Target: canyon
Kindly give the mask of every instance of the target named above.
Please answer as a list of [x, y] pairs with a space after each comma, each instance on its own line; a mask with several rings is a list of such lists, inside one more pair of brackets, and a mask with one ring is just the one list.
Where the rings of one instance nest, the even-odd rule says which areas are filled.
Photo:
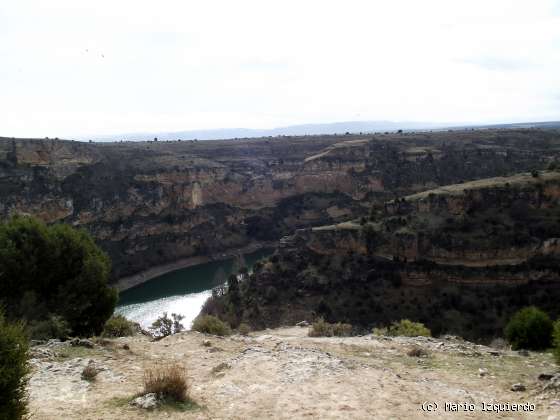
[[552, 129], [504, 129], [472, 130], [455, 131], [332, 135], [203, 141], [172, 141], [88, 143], [54, 139], [22, 139], [0, 138], [0, 217], [4, 219], [16, 214], [31, 214], [49, 223], [63, 222], [87, 229], [113, 260], [112, 281], [182, 260], [215, 258], [243, 249], [275, 244], [281, 237], [292, 234], [295, 230], [327, 225], [368, 216], [371, 208], [397, 198], [450, 184], [544, 168], [560, 155], [560, 131]]

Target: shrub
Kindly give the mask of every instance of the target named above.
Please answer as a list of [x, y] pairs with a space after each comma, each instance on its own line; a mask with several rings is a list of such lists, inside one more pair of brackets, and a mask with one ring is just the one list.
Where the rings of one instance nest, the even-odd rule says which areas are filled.
[[374, 328], [372, 332], [374, 335], [395, 336], [402, 336], [411, 337], [422, 336], [429, 337], [431, 336], [431, 332], [423, 323], [413, 322], [407, 319], [404, 319], [398, 322], [394, 322], [387, 328]]
[[32, 339], [37, 340], [47, 340], [51, 338], [66, 339], [71, 334], [71, 330], [67, 322], [62, 317], [55, 315], [50, 315], [47, 320], [39, 321], [35, 321], [28, 324], [27, 329], [28, 336]]
[[171, 314], [172, 318], [169, 318], [165, 311], [162, 316], [152, 323], [150, 329], [154, 331], [155, 335], [162, 338], [166, 337], [184, 330], [184, 326], [180, 321], [185, 317], [182, 315], [173, 313]]
[[210, 315], [200, 315], [193, 321], [192, 329], [199, 332], [221, 336], [226, 336], [231, 334], [231, 330], [229, 326], [218, 318], [214, 316]]
[[135, 334], [136, 330], [135, 323], [129, 320], [122, 315], [118, 314], [111, 317], [105, 324], [104, 329], [102, 335], [105, 337], [118, 337], [131, 336]]
[[553, 347], [554, 345], [553, 353], [555, 357], [557, 364], [560, 364], [560, 319], [554, 323], [553, 334]]
[[426, 350], [419, 346], [413, 346], [407, 353], [407, 355], [411, 357], [426, 357], [428, 356], [428, 352]]
[[170, 400], [180, 402], [184, 402], [189, 399], [187, 378], [185, 369], [180, 364], [169, 364], [167, 365], [158, 365], [145, 370], [144, 375], [144, 394], [153, 393], [157, 394], [160, 399]]
[[[110, 269], [110, 259], [95, 243], [90, 235], [84, 230], [78, 230], [68, 225], [61, 224], [48, 226], [33, 217], [15, 217], [4, 223], [0, 223], [0, 272], [2, 276], [0, 283], [0, 293], [6, 305], [6, 314], [11, 317], [22, 315], [29, 321], [42, 319], [46, 314], [58, 315], [67, 322], [74, 335], [87, 336], [100, 333], [106, 320], [112, 315], [117, 298], [116, 291], [107, 285]], [[32, 305], [32, 301], [39, 302], [41, 307]]]
[[547, 349], [551, 343], [551, 338], [553, 326], [552, 322], [547, 314], [535, 307], [531, 306], [522, 309], [514, 314], [506, 326], [505, 331], [506, 338], [514, 350], [522, 349], [537, 350]]
[[319, 318], [317, 321], [312, 324], [307, 336], [314, 337], [322, 337], [343, 336], [350, 336], [352, 332], [352, 325], [345, 323], [334, 323], [334, 324], [326, 322], [323, 318]]
[[91, 364], [88, 364], [83, 370], [81, 374], [81, 378], [88, 381], [94, 381], [99, 372], [100, 371]]
[[246, 336], [250, 333], [251, 329], [249, 325], [245, 323], [241, 323], [238, 328], [239, 334]]
[[27, 403], [26, 386], [28, 379], [29, 368], [28, 363], [28, 344], [23, 325], [21, 323], [13, 324], [7, 323], [1, 310], [0, 313], [0, 419], [15, 420], [23, 418], [27, 412]]

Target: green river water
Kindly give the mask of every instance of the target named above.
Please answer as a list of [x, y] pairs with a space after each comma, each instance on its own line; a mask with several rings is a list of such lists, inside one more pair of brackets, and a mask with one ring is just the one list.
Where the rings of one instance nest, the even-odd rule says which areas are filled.
[[[120, 293], [119, 301], [115, 312], [123, 315], [130, 319], [140, 323], [145, 329], [164, 312], [181, 314], [185, 317], [183, 323], [186, 328], [190, 328], [192, 321], [198, 314], [202, 306], [211, 293], [212, 288], [218, 285], [215, 280], [216, 272], [221, 268], [228, 277], [231, 272], [233, 264], [233, 259], [215, 261], [174, 271], [150, 280], [137, 286]], [[253, 253], [244, 255], [245, 262], [249, 268], [257, 261], [271, 254], [273, 250], [260, 250]]]

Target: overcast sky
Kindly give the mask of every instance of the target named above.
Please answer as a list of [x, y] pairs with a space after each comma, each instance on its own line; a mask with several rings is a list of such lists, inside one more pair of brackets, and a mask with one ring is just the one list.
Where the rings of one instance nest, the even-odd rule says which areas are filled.
[[428, 121], [435, 122], [499, 122], [560, 120], [560, 0], [422, 0], [344, 0], [166, 1], [120, 0], [17, 0], [0, 2], [0, 136], [65, 136], [145, 131], [164, 131], [232, 127], [265, 128], [294, 124], [359, 120]]

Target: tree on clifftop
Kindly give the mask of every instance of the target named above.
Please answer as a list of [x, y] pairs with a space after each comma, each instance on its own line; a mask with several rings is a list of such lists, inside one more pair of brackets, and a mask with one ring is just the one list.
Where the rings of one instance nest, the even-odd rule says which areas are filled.
[[40, 323], [53, 316], [60, 316], [69, 326], [73, 335], [87, 335], [100, 333], [106, 320], [112, 315], [117, 298], [116, 291], [106, 285], [110, 270], [110, 261], [107, 255], [97, 247], [90, 235], [85, 230], [78, 230], [64, 224], [48, 226], [33, 217], [15, 217], [6, 223], [0, 224], [0, 302], [6, 306], [6, 315], [10, 318], [23, 317], [29, 324]]

